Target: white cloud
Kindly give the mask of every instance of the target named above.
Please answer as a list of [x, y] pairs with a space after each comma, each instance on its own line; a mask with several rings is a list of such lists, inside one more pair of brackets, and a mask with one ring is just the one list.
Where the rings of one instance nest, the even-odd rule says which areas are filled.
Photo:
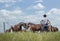
[[6, 17], [8, 19], [16, 19], [17, 16], [19, 15], [19, 16], [23, 15], [23, 12], [20, 10], [16, 10], [18, 9], [11, 11], [10, 11], [3, 9], [4, 10], [0, 10], [0, 16], [4, 18]]
[[60, 9], [54, 8], [53, 8], [47, 13], [49, 14], [54, 13], [55, 14], [59, 14], [60, 16]]
[[33, 8], [38, 9], [44, 9], [44, 6], [40, 3], [39, 3], [34, 6], [33, 7]]
[[[4, 3], [3, 8], [7, 9], [9, 6], [9, 9], [12, 5], [13, 8], [13, 4], [14, 6], [16, 2], [22, 2], [24, 0], [0, 0], [0, 3]], [[14, 7], [16, 7], [15, 5]]]
[[34, 4], [28, 7], [28, 9], [32, 9], [41, 10], [45, 8], [45, 6], [40, 3], [35, 4], [34, 6]]
[[4, 3], [5, 2], [17, 2], [17, 1], [21, 2], [23, 0], [0, 0], [0, 2]]
[[42, 2], [44, 1], [42, 0], [36, 0], [35, 3]]

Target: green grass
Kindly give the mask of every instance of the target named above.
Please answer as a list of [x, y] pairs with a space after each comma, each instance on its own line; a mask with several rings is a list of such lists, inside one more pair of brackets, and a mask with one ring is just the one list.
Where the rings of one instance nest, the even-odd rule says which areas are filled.
[[15, 32], [13, 33], [8, 33], [0, 34], [0, 41], [60, 41], [60, 32], [50, 32], [38, 33], [26, 32]]

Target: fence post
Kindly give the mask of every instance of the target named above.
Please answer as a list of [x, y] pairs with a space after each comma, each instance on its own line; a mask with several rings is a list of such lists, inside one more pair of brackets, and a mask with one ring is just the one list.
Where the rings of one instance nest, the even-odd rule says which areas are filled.
[[4, 33], [5, 31], [5, 22], [3, 22], [3, 23]]

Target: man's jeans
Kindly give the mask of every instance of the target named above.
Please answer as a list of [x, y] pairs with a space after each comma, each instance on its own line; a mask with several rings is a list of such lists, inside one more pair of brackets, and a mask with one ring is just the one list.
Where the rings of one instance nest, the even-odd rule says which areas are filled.
[[47, 30], [48, 26], [46, 25], [42, 25], [42, 31]]

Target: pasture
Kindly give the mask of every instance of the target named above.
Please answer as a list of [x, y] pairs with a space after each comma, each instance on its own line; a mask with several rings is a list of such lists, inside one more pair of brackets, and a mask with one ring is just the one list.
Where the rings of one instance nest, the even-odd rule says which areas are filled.
[[60, 32], [47, 32], [39, 33], [27, 32], [14, 32], [12, 33], [4, 33], [0, 34], [0, 41], [60, 41]]

